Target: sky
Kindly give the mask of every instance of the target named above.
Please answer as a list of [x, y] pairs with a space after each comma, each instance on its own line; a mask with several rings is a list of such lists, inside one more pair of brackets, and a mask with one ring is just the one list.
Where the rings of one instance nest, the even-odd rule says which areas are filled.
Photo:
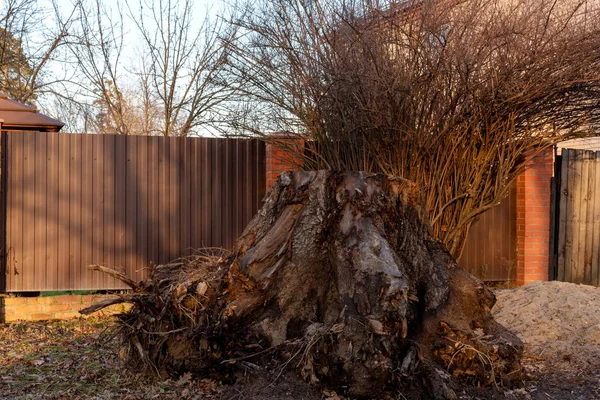
[[[226, 7], [226, 2], [222, 0], [190, 0], [193, 4], [193, 9], [196, 14], [196, 17], [200, 22], [205, 16], [206, 11], [211, 19], [217, 16], [220, 11]], [[125, 31], [126, 33], [124, 53], [127, 57], [135, 57], [135, 47], [136, 43], [139, 39], [134, 23], [130, 18], [125, 17]], [[104, 4], [107, 10], [113, 11], [116, 17], [118, 9], [122, 9], [125, 15], [127, 15], [127, 5], [125, 0], [100, 0]], [[69, 13], [73, 7], [73, 1], [69, 0], [56, 0], [62, 13], [65, 14]], [[129, 0], [135, 13], [137, 2], [142, 1], [149, 3], [153, 0]], [[161, 0], [154, 0], [157, 3]]]
[[[112, 14], [114, 19], [118, 18], [119, 9], [123, 10], [124, 18], [124, 37], [122, 54], [120, 63], [117, 67], [119, 74], [123, 79], [122, 85], [127, 86], [128, 76], [130, 69], [138, 66], [140, 61], [139, 52], [137, 48], [141, 40], [140, 35], [134, 22], [129, 14], [127, 3], [123, 0], [101, 0], [107, 11]], [[192, 2], [193, 20], [198, 20], [199, 26], [205, 18], [207, 11], [210, 19], [215, 19], [220, 12], [225, 9], [227, 3], [223, 0], [212, 1], [210, 0], [189, 0]], [[63, 63], [56, 62], [52, 66], [52, 70], [55, 75], [61, 77], [68, 76], [73, 67], [69, 62]], [[73, 9], [73, 0], [56, 0], [58, 4], [60, 12], [65, 16], [69, 15]], [[44, 99], [40, 99], [39, 104], [40, 108], [51, 115], [58, 117], [56, 110], [51, 102]], [[138, 2], [142, 1], [146, 4], [159, 3], [161, 0], [130, 0], [132, 12], [134, 13], [138, 12]], [[51, 7], [51, 0], [40, 0], [47, 3], [47, 7]], [[148, 20], [146, 25], [149, 29], [152, 25], [152, 21]], [[71, 86], [73, 94], [77, 91], [77, 87]], [[70, 129], [77, 130], [86, 129], [81, 127]], [[85, 0], [92, 3], [96, 0]], [[186, 0], [180, 0], [181, 3]], [[169, 0], [163, 0], [165, 2]]]

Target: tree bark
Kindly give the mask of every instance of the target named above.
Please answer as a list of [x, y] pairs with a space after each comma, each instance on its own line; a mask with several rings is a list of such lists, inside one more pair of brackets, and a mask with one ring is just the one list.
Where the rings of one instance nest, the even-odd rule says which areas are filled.
[[[141, 342], [144, 352], [135, 344], [137, 358], [179, 373], [189, 370], [204, 373], [230, 368], [243, 360], [263, 363], [265, 353], [275, 354], [280, 363], [296, 366], [303, 377], [314, 383], [318, 382], [357, 398], [373, 398], [410, 387], [430, 398], [454, 398], [453, 387], [460, 384], [492, 385], [520, 377], [521, 341], [494, 320], [490, 312], [495, 302], [494, 296], [481, 281], [459, 268], [445, 247], [433, 238], [422, 203], [422, 194], [414, 183], [401, 178], [360, 172], [303, 171], [284, 173], [270, 190], [263, 207], [241, 235], [232, 254], [227, 258], [203, 264], [178, 274], [156, 272], [141, 286], [148, 294], [140, 296], [126, 320], [128, 342]], [[157, 338], [156, 332], [168, 332], [183, 329]]]

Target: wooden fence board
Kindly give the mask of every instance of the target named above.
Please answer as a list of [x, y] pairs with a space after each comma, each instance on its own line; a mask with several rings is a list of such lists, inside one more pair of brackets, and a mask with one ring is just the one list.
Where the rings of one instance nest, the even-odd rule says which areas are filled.
[[588, 169], [589, 163], [585, 153], [584, 153], [579, 156], [581, 161], [576, 169], [580, 175], [580, 189], [577, 193], [579, 206], [578, 209], [578, 233], [577, 237], [578, 242], [577, 251], [577, 256], [574, 260], [576, 268], [576, 282], [580, 283], [584, 281], [585, 255], [586, 241], [587, 231], [586, 227], [587, 219], [587, 200], [589, 168]]
[[592, 253], [591, 276], [591, 285], [600, 286], [600, 282], [599, 278], [600, 272], [600, 200], [600, 152], [594, 152], [593, 160], [595, 171], [594, 192], [593, 221], [593, 236]]
[[260, 206], [257, 194], [264, 192], [265, 159], [264, 144], [257, 141], [226, 139], [144, 137], [105, 135], [81, 135], [29, 132], [8, 132], [6, 150], [6, 239], [8, 250], [1, 290], [12, 292], [60, 290], [124, 289], [124, 284], [103, 274], [86, 270], [89, 264], [96, 263], [119, 268], [137, 280], [145, 278], [150, 263], [164, 263], [201, 247], [230, 247]]
[[576, 197], [575, 192], [579, 189], [580, 183], [580, 179], [577, 175], [576, 170], [577, 162], [575, 153], [569, 150], [569, 158], [567, 166], [567, 170], [569, 186], [566, 207], [566, 211], [567, 225], [569, 228], [565, 229], [565, 274], [565, 280], [570, 281], [575, 275], [573, 257], [576, 252], [578, 242], [577, 241], [578, 232], [570, 228], [578, 225], [575, 221], [577, 217], [576, 213], [579, 206], [576, 202]]
[[559, 213], [558, 217], [559, 221], [557, 234], [558, 238], [558, 244], [557, 249], [558, 253], [557, 262], [557, 279], [562, 281], [565, 280], [566, 234], [564, 234], [567, 223], [566, 219], [567, 213], [567, 208], [568, 193], [567, 189], [568, 185], [568, 173], [569, 151], [563, 151], [561, 161], [561, 166], [560, 187], [558, 191], [557, 201], [559, 201]]
[[583, 150], [563, 149], [562, 156], [562, 167], [560, 181], [559, 212], [558, 243], [557, 279], [568, 282], [589, 284], [599, 286], [600, 264], [600, 152], [596, 152]]
[[585, 153], [585, 163], [587, 167], [587, 171], [586, 190], [584, 194], [585, 198], [586, 214], [585, 223], [582, 224], [585, 231], [585, 250], [583, 268], [583, 282], [591, 282], [592, 278], [592, 265], [593, 249], [594, 205], [594, 195], [595, 191], [594, 187], [596, 171], [595, 166], [595, 157], [594, 153], [590, 151]]

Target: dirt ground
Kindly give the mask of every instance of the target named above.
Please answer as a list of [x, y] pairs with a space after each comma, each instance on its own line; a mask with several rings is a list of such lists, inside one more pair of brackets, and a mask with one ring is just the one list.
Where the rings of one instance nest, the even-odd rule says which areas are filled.
[[500, 290], [496, 292], [497, 302], [493, 312], [498, 321], [520, 336], [525, 345], [525, 355], [523, 365], [531, 379], [525, 382], [525, 392], [534, 399], [600, 399], [600, 288], [563, 282], [537, 282], [515, 289]]
[[[67, 321], [25, 322], [0, 325], [0, 399], [154, 399], [237, 400], [250, 399], [279, 400], [343, 400], [342, 396], [304, 383], [293, 374], [285, 371], [240, 371], [237, 382], [231, 385], [206, 379], [198, 380], [186, 375], [176, 380], [162, 380], [142, 377], [127, 370], [120, 359], [118, 343], [110, 333], [115, 321], [109, 317]], [[519, 335], [526, 345], [526, 353], [522, 363], [528, 375], [521, 388], [508, 390], [502, 388], [486, 391], [473, 388], [456, 393], [460, 399], [552, 399], [561, 400], [600, 399], [600, 288], [559, 282], [538, 282], [516, 289], [503, 289], [496, 292], [498, 301], [494, 311], [496, 318]], [[397, 399], [410, 398], [410, 394], [398, 394]]]

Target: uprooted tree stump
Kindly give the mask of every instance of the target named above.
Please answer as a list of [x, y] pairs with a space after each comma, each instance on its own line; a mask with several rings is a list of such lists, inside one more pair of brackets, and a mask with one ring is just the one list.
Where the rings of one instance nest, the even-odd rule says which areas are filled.
[[[130, 282], [134, 292], [115, 300], [133, 302], [133, 308], [122, 317], [122, 326], [131, 361], [164, 373], [179, 374], [189, 371], [201, 374], [228, 374], [238, 366], [255, 367], [266, 359], [279, 361], [281, 367], [297, 368], [304, 378], [355, 397], [372, 398], [398, 390], [419, 391], [429, 398], [454, 398], [453, 387], [458, 384], [493, 385], [521, 378], [520, 359], [523, 345], [518, 338], [495, 321], [490, 312], [496, 299], [481, 281], [461, 269], [443, 246], [432, 237], [416, 184], [400, 178], [360, 172], [343, 173], [319, 171], [283, 173], [270, 190], [264, 206], [246, 228], [230, 255], [218, 258], [207, 256], [153, 268], [148, 280], [137, 284]], [[83, 311], [96, 311], [100, 306]]]

